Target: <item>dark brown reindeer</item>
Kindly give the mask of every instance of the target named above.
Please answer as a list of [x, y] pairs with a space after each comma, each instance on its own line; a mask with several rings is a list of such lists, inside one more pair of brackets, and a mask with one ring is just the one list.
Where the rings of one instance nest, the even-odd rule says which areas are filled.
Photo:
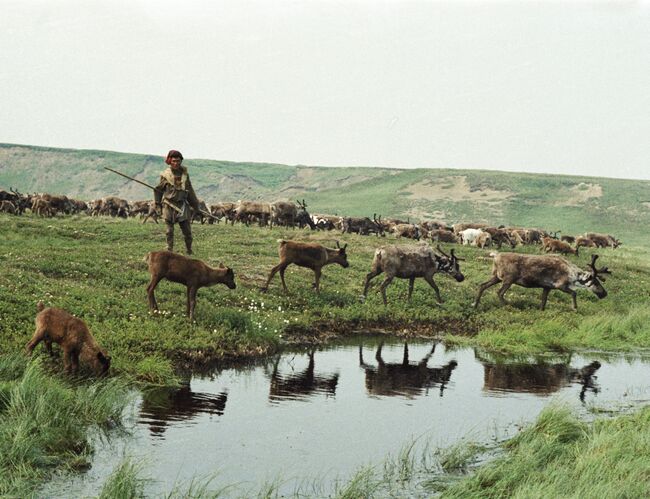
[[346, 251], [347, 243], [342, 248], [336, 241], [336, 249], [330, 249], [316, 243], [309, 243], [287, 240], [278, 240], [279, 244], [279, 249], [280, 263], [272, 268], [266, 283], [261, 291], [267, 291], [270, 283], [275, 274], [279, 271], [284, 292], [288, 292], [284, 276], [286, 268], [292, 264], [313, 270], [315, 275], [314, 287], [319, 294], [320, 290], [320, 280], [322, 268], [327, 265], [336, 263], [345, 268], [349, 267]]
[[359, 345], [359, 363], [365, 372], [365, 382], [367, 391], [372, 395], [387, 396], [401, 395], [410, 398], [426, 393], [429, 389], [439, 385], [441, 397], [450, 379], [452, 371], [456, 368], [457, 362], [453, 360], [440, 368], [432, 368], [427, 366], [428, 362], [435, 351], [435, 345], [419, 362], [412, 364], [409, 360], [409, 352], [408, 345], [405, 341], [402, 362], [398, 363], [388, 363], [383, 360], [382, 355], [383, 341], [378, 347], [375, 356], [377, 366], [366, 364], [363, 359], [363, 348]]
[[37, 313], [35, 320], [36, 327], [32, 338], [26, 346], [27, 353], [31, 355], [34, 349], [43, 340], [49, 353], [53, 356], [52, 343], [56, 343], [60, 345], [63, 352], [64, 368], [67, 373], [76, 374], [79, 368], [80, 359], [92, 367], [96, 374], [104, 375], [109, 371], [111, 359], [95, 340], [84, 321], [72, 315], [63, 309], [50, 307], [46, 308], [41, 301], [37, 305]]
[[604, 281], [602, 275], [612, 273], [605, 267], [596, 270], [595, 262], [599, 255], [593, 255], [587, 271], [559, 256], [528, 255], [513, 253], [489, 253], [493, 258], [492, 279], [480, 285], [474, 308], [478, 307], [482, 295], [485, 290], [501, 282], [503, 283], [497, 294], [502, 305], [506, 304], [504, 295], [513, 284], [528, 288], [542, 288], [541, 309], [544, 310], [550, 290], [557, 289], [572, 296], [572, 309], [577, 311], [576, 289], [588, 289], [601, 299], [606, 297], [607, 293], [600, 283], [599, 278]]
[[386, 289], [395, 277], [409, 280], [409, 286], [408, 299], [410, 300], [412, 293], [415, 279], [421, 277], [433, 288], [438, 302], [443, 303], [439, 290], [433, 278], [435, 273], [446, 273], [461, 283], [464, 279], [457, 262], [462, 260], [454, 255], [454, 249], [451, 250], [451, 256], [444, 253], [438, 244], [437, 248], [438, 254], [426, 243], [415, 245], [393, 245], [381, 247], [376, 250], [372, 264], [371, 272], [367, 274], [364, 287], [363, 296], [367, 296], [370, 280], [384, 272], [386, 276], [379, 288], [385, 305], [387, 304]]
[[151, 279], [147, 289], [150, 310], [159, 310], [155, 298], [154, 291], [159, 282], [164, 278], [177, 283], [184, 284], [187, 288], [187, 301], [186, 314], [193, 320], [198, 288], [220, 284], [224, 284], [230, 289], [236, 289], [234, 271], [221, 263], [217, 268], [210, 267], [201, 260], [193, 259], [168, 251], [160, 251], [156, 252], [149, 252], [143, 259], [148, 265], [148, 270], [151, 275]]
[[274, 402], [289, 399], [304, 399], [314, 394], [324, 394], [327, 396], [331, 396], [335, 395], [339, 377], [338, 373], [327, 375], [319, 374], [315, 372], [314, 350], [311, 350], [308, 354], [309, 361], [307, 366], [304, 370], [287, 374], [280, 373], [278, 368], [279, 366], [280, 356], [276, 357], [270, 377], [270, 384], [269, 401]]

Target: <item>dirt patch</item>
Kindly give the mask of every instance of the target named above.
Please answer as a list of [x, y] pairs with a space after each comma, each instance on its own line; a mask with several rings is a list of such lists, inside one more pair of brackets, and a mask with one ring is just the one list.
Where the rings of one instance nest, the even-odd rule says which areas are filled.
[[416, 183], [407, 186], [400, 192], [406, 194], [407, 199], [432, 201], [441, 200], [448, 200], [456, 202], [463, 201], [468, 201], [486, 204], [499, 204], [515, 194], [513, 192], [504, 190], [496, 190], [488, 188], [471, 188], [467, 181], [467, 176], [451, 176], [443, 179], [426, 179]]
[[602, 197], [603, 193], [602, 186], [598, 184], [586, 183], [582, 182], [570, 188], [566, 192], [567, 199], [556, 203], [555, 206], [578, 206], [586, 202], [590, 199]]

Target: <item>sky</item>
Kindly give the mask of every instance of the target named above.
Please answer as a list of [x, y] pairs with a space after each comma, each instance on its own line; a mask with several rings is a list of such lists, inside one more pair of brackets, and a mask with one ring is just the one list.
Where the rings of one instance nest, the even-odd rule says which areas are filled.
[[96, 149], [162, 155], [173, 148], [192, 158], [329, 166], [364, 166], [409, 168], [463, 168], [650, 179], [650, 1], [529, 1], [345, 1], [79, 0], [0, 0], [0, 142], [81, 149]]

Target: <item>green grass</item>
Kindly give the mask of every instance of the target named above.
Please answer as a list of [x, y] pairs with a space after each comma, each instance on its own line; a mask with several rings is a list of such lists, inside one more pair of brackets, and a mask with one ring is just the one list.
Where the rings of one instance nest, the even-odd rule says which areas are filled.
[[471, 477], [449, 488], [442, 496], [450, 498], [480, 498], [525, 497], [548, 498], [564, 497], [569, 498], [600, 497], [648, 497], [650, 493], [650, 408], [646, 408], [633, 415], [620, 416], [614, 419], [602, 419], [591, 425], [579, 421], [567, 410], [559, 408], [547, 408], [538, 418], [537, 422], [507, 443], [505, 455], [481, 468]]
[[[489, 278], [491, 265], [487, 250], [458, 247], [466, 280], [462, 284], [444, 276], [436, 277], [446, 304], [438, 306], [428, 285], [418, 280], [411, 302], [406, 302], [407, 281], [396, 279], [388, 289], [389, 306], [384, 306], [377, 291], [381, 276], [376, 279], [365, 303], [360, 298], [375, 248], [381, 244], [406, 243], [392, 238], [363, 237], [355, 235], [239, 226], [194, 226], [196, 257], [215, 265], [222, 262], [234, 268], [238, 287], [235, 291], [219, 286], [199, 290], [195, 324], [185, 318], [185, 288], [163, 280], [156, 290], [161, 314], [149, 314], [145, 289], [150, 278], [142, 258], [148, 251], [164, 247], [164, 227], [153, 224], [143, 225], [137, 221], [79, 216], [44, 220], [28, 215], [21, 217], [0, 215], [0, 285], [1, 319], [0, 354], [20, 352], [31, 337], [37, 301], [64, 308], [86, 321], [95, 337], [111, 354], [113, 370], [151, 384], [174, 384], [174, 364], [198, 364], [225, 357], [256, 356], [274, 352], [284, 343], [307, 343], [355, 331], [386, 330], [402, 334], [443, 335], [451, 342], [470, 344], [501, 353], [524, 354], [587, 348], [617, 350], [633, 350], [650, 346], [650, 317], [646, 303], [650, 265], [647, 249], [634, 247], [600, 250], [601, 262], [613, 271], [605, 285], [610, 295], [602, 301], [587, 291], [578, 292], [578, 312], [572, 312], [568, 295], [552, 292], [545, 312], [539, 311], [540, 291], [512, 286], [507, 307], [499, 305], [495, 287], [486, 292], [477, 312], [471, 308], [479, 284]], [[288, 295], [282, 293], [278, 275], [266, 294], [259, 291], [271, 267], [277, 263], [277, 238], [317, 241], [333, 248], [335, 240], [348, 243], [350, 269], [333, 266], [324, 268], [320, 296], [312, 292], [312, 271], [291, 266], [287, 271]], [[584, 266], [589, 260], [589, 253], [569, 259]], [[60, 368], [61, 359], [46, 359], [47, 365]], [[517, 248], [517, 251], [538, 252], [539, 248]]]
[[90, 433], [95, 430], [106, 431], [120, 424], [122, 412], [130, 399], [125, 382], [117, 378], [94, 382], [63, 380], [47, 371], [40, 360], [35, 360], [28, 364], [22, 355], [11, 355], [0, 358], [0, 497], [28, 497], [53, 471], [61, 469], [83, 469], [89, 465], [92, 449], [89, 438]]

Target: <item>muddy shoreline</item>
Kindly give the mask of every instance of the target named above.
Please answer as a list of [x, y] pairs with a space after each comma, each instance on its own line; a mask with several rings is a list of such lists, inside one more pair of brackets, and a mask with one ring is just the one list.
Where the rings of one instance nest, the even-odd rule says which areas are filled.
[[257, 346], [247, 350], [236, 352], [226, 352], [206, 349], [198, 351], [176, 351], [170, 353], [170, 358], [177, 368], [184, 370], [200, 370], [212, 367], [219, 363], [234, 364], [234, 363], [252, 361], [274, 354], [285, 348], [315, 348], [350, 335], [389, 335], [401, 338], [412, 338], [439, 339], [443, 333], [462, 336], [475, 336], [480, 331], [480, 325], [478, 321], [471, 320], [443, 319], [433, 323], [429, 322], [417, 321], [406, 323], [402, 321], [389, 322], [385, 321], [317, 321], [308, 328], [302, 326], [286, 328], [278, 345]]

